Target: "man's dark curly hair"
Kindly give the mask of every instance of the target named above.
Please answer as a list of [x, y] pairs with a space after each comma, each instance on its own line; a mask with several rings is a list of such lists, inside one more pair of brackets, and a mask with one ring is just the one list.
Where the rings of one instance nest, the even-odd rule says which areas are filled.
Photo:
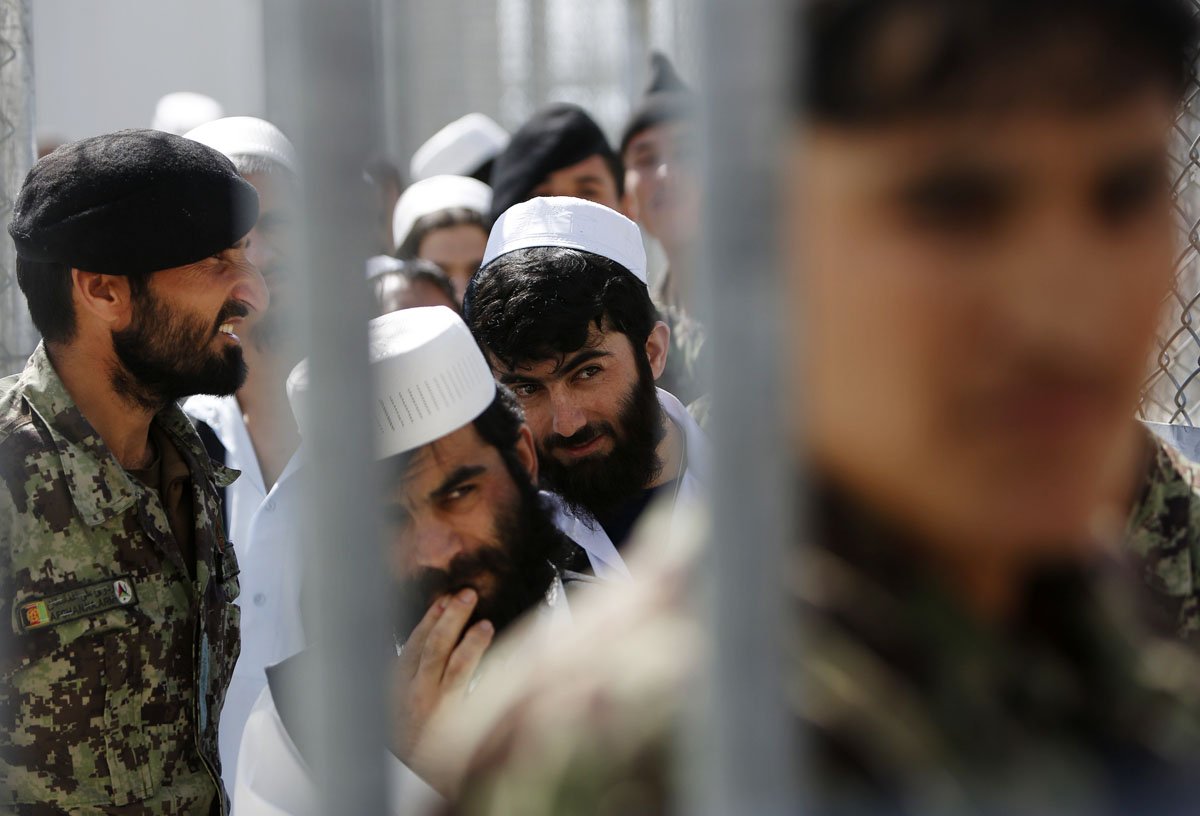
[[464, 301], [464, 318], [480, 345], [497, 361], [510, 368], [526, 362], [550, 359], [579, 350], [586, 343], [590, 329], [613, 330], [626, 335], [636, 350], [643, 347], [659, 317], [644, 283], [619, 264], [593, 253], [558, 247], [536, 247], [507, 253], [480, 269], [469, 284]]

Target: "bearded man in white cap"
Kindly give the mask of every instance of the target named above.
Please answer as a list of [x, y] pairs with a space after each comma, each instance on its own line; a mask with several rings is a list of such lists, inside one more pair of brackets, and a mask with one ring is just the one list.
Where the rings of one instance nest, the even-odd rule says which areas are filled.
[[[448, 307], [425, 307], [385, 315], [370, 322], [370, 360], [378, 391], [376, 449], [380, 477], [385, 483], [386, 558], [405, 606], [394, 631], [400, 648], [392, 752], [412, 770], [427, 774], [418, 746], [432, 711], [464, 697], [494, 636], [535, 608], [552, 633], [567, 620], [564, 583], [588, 579], [574, 570], [588, 563], [583, 552], [553, 525], [552, 514], [535, 489], [539, 465], [531, 433], [511, 392], [494, 382], [489, 367], [462, 320]], [[310, 747], [298, 725], [292, 689], [309, 653], [305, 652], [267, 670], [269, 681], [245, 727], [234, 799], [237, 814], [314, 813], [316, 797], [303, 760]], [[299, 365], [289, 381], [289, 390], [303, 429], [303, 406], [308, 388], [306, 364]], [[411, 773], [393, 761], [393, 770], [411, 779]]]
[[660, 496], [682, 507], [700, 494], [707, 475], [708, 440], [677, 398], [654, 386], [666, 364], [671, 335], [652, 304], [646, 285], [646, 256], [636, 224], [608, 207], [577, 198], [536, 198], [506, 210], [493, 226], [482, 266], [470, 284], [464, 306], [466, 320], [486, 354], [497, 379], [512, 389], [525, 411], [538, 448], [543, 486], [559, 495], [577, 518], [563, 529], [587, 551], [617, 552], [651, 501]]
[[206, 123], [185, 135], [228, 156], [241, 176], [257, 190], [260, 202], [259, 218], [249, 235], [248, 258], [260, 271], [271, 295], [271, 308], [246, 324], [244, 350], [248, 374], [242, 387], [232, 397], [196, 396], [183, 405], [195, 423], [211, 457], [243, 474], [223, 495], [227, 530], [241, 562], [242, 653], [233, 676], [221, 722], [220, 743], [224, 778], [228, 791], [234, 788], [241, 728], [265, 680], [264, 667], [302, 648], [298, 622], [288, 621], [277, 592], [267, 590], [284, 569], [280, 549], [294, 540], [286, 483], [295, 472], [287, 467], [299, 445], [299, 433], [287, 401], [286, 378], [295, 363], [282, 336], [283, 323], [295, 308], [288, 295], [288, 253], [293, 205], [298, 196], [297, 162], [293, 146], [282, 132], [269, 122], [251, 117], [229, 117]]

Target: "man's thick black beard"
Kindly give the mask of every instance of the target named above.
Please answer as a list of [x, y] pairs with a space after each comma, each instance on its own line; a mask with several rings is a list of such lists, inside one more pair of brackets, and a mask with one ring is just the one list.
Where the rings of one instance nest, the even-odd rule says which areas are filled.
[[245, 315], [246, 307], [230, 302], [223, 308], [213, 325], [205, 325], [203, 320], [174, 311], [147, 290], [135, 299], [135, 319], [128, 328], [112, 334], [114, 350], [120, 365], [111, 372], [110, 382], [117, 393], [139, 408], [156, 411], [175, 401], [197, 394], [232, 395], [243, 385], [247, 372], [241, 348], [234, 346], [219, 354], [208, 353], [206, 349], [218, 326], [231, 317]]
[[481, 597], [465, 630], [478, 621], [489, 620], [498, 634], [544, 600], [569, 543], [554, 525], [551, 517], [521, 464], [509, 462], [510, 455], [505, 455], [506, 466], [518, 487], [520, 497], [517, 505], [503, 508], [497, 517], [497, 544], [474, 553], [456, 556], [448, 570], [425, 569], [402, 585], [400, 611], [395, 632], [399, 643], [405, 641], [437, 597], [474, 585], [476, 579], [483, 574], [493, 574], [497, 593], [489, 598]]
[[662, 472], [663, 464], [657, 454], [657, 447], [665, 434], [664, 417], [648, 361], [638, 355], [638, 380], [622, 401], [612, 452], [606, 455], [591, 456], [571, 465], [565, 465], [554, 457], [553, 453], [538, 446], [539, 464], [543, 486], [559, 495], [575, 513], [596, 517], [610, 512], [648, 486]]

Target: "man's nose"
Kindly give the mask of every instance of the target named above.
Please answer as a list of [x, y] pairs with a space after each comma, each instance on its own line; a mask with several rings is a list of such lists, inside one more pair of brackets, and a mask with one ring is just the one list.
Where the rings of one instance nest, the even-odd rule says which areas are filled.
[[551, 395], [552, 431], [556, 434], [563, 437], [570, 437], [586, 426], [586, 418], [583, 413], [568, 395], [560, 391]]
[[413, 532], [414, 537], [413, 546], [415, 567], [446, 570], [454, 559], [462, 550], [460, 539], [449, 525], [435, 520], [427, 520], [417, 524]]
[[232, 298], [245, 304], [255, 311], [260, 313], [265, 311], [269, 307], [270, 299], [269, 292], [258, 266], [251, 262], [248, 250], [246, 256], [236, 261], [233, 273], [236, 278], [231, 294]]

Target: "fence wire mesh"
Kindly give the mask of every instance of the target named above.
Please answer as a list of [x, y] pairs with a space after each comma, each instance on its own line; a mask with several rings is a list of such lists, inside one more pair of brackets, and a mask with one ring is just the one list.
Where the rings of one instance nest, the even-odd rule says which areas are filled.
[[[1174, 127], [1174, 148], [1171, 168], [1175, 211], [1182, 239], [1177, 260], [1176, 279], [1166, 305], [1163, 324], [1158, 334], [1156, 353], [1143, 386], [1139, 414], [1142, 419], [1192, 426], [1200, 419], [1200, 71], [1193, 62], [1188, 91]], [[1200, 17], [1200, 0], [1192, 0], [1196, 15]]]
[[[32, 0], [0, 0], [0, 225], [8, 225], [16, 193], [34, 159], [31, 36]], [[6, 235], [0, 235], [0, 315], [0, 377], [19, 371], [36, 343], [23, 296], [17, 285], [15, 273], [15, 249]]]

